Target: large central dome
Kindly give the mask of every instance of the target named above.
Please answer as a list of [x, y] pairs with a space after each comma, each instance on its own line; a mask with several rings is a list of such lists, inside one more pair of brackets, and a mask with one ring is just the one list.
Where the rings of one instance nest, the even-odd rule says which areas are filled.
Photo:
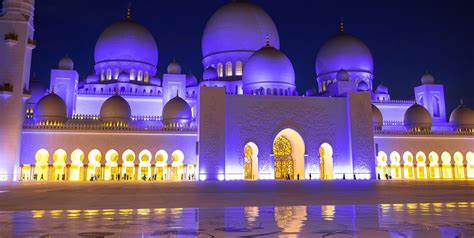
[[115, 61], [120, 62], [124, 61], [142, 63], [155, 67], [158, 62], [158, 50], [156, 42], [152, 34], [144, 27], [130, 19], [126, 19], [115, 23], [108, 27], [100, 36], [96, 44], [95, 51], [95, 60], [96, 64], [107, 62], [113, 62]]
[[267, 35], [269, 36], [271, 45], [279, 50], [280, 43], [277, 29], [271, 17], [263, 10], [258, 6], [250, 2], [241, 0], [237, 0], [223, 6], [215, 12], [207, 23], [203, 36], [202, 43], [202, 52], [204, 58], [214, 54], [230, 52], [249, 51], [253, 52], [258, 50], [265, 44]]
[[325, 43], [321, 48], [317, 56], [316, 63], [316, 67], [317, 77], [325, 74], [338, 72], [339, 70], [343, 69], [347, 71], [373, 73], [373, 66], [374, 68], [373, 58], [370, 50], [365, 43], [353, 35], [345, 32], [339, 32]]

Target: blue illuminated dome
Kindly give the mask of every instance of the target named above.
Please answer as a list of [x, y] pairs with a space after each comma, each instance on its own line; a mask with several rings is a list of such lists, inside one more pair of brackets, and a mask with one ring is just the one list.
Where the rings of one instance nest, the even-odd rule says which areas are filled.
[[216, 68], [218, 63], [224, 63], [229, 62], [234, 63], [238, 61], [245, 62], [250, 55], [259, 49], [265, 44], [267, 35], [271, 37], [271, 43], [275, 48], [279, 49], [280, 45], [278, 31], [271, 17], [263, 10], [258, 6], [248, 1], [236, 0], [223, 6], [216, 11], [207, 22], [203, 35], [202, 42], [202, 52], [204, 59], [203, 61], [205, 68], [213, 64]]
[[217, 72], [215, 68], [211, 66], [207, 67], [203, 73], [203, 80], [207, 81], [209, 80], [213, 80], [217, 78], [218, 77]]
[[378, 94], [389, 94], [388, 86], [387, 88], [385, 85], [381, 84], [376, 88], [376, 91], [374, 91]]
[[100, 118], [101, 122], [105, 123], [110, 122], [119, 122], [128, 123], [131, 117], [131, 109], [129, 103], [122, 97], [116, 94], [106, 100], [101, 107], [100, 112]]
[[370, 90], [369, 89], [369, 86], [368, 85], [365, 81], [361, 81], [357, 86], [357, 90], [361, 92], [366, 91]]
[[[152, 71], [151, 69], [155, 68], [158, 63], [158, 48], [154, 37], [146, 28], [130, 19], [126, 19], [117, 22], [108, 27], [100, 36], [95, 47], [95, 53], [96, 71], [100, 73], [100, 69], [114, 66], [119, 68], [121, 70], [131, 67], [135, 67], [141, 65], [149, 67], [150, 74], [153, 75], [157, 72]], [[121, 65], [110, 65], [110, 63], [123, 64]], [[105, 63], [105, 66], [100, 65]], [[124, 63], [129, 65], [125, 66]]]
[[338, 72], [341, 69], [348, 71], [373, 73], [374, 65], [373, 58], [370, 50], [365, 43], [354, 35], [344, 32], [339, 32], [325, 43], [321, 48], [317, 56], [316, 63], [316, 72], [318, 76], [326, 74]]
[[274, 88], [280, 89], [281, 88], [295, 88], [295, 74], [293, 66], [289, 58], [283, 53], [277, 49], [269, 45], [266, 45], [251, 56], [245, 65], [245, 71], [242, 79], [244, 91], [248, 93], [251, 90], [258, 90], [262, 88], [266, 90], [270, 89], [272, 93]]
[[190, 73], [186, 75], [186, 85], [187, 87], [196, 86], [198, 85], [198, 81], [196, 77], [192, 74]]
[[163, 120], [164, 124], [167, 125], [175, 124], [182, 125], [187, 125], [191, 122], [192, 116], [192, 112], [190, 107], [188, 103], [183, 99], [177, 95], [177, 96], [167, 102], [163, 109], [163, 114], [162, 112]]
[[59, 96], [53, 92], [47, 95], [40, 99], [36, 106], [34, 110], [34, 120], [37, 122], [46, 122], [44, 121], [53, 122], [59, 122], [64, 123], [67, 119], [67, 108], [65, 103], [63, 99]]

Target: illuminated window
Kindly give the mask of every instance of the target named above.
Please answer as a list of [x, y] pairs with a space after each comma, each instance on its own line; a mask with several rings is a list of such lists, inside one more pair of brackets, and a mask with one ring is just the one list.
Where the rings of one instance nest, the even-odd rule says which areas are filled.
[[219, 63], [217, 68], [218, 76], [219, 77], [223, 77], [223, 64], [221, 63]]
[[136, 77], [135, 74], [135, 70], [133, 69], [131, 70], [130, 71], [130, 80], [133, 81], [134, 81]]
[[144, 82], [147, 83], [149, 82], [149, 74], [147, 70], [144, 75]]
[[107, 72], [107, 80], [111, 80], [112, 78], [112, 73], [111, 69], [108, 69]]
[[236, 68], [235, 75], [238, 76], [242, 76], [243, 72], [243, 66], [242, 62], [238, 61], [237, 63], [236, 61]]
[[101, 72], [100, 80], [103, 81], [105, 80], [105, 72], [103, 69]]
[[322, 87], [322, 91], [325, 92], [326, 90], [326, 81], [324, 81]]
[[114, 79], [117, 80], [119, 75], [119, 71], [120, 70], [116, 69], [114, 71]]
[[226, 76], [232, 76], [233, 74], [232, 63], [228, 62], [226, 65]]
[[440, 117], [440, 108], [439, 101], [440, 101], [438, 97], [435, 96], [433, 99], [433, 116], [436, 117]]
[[136, 80], [141, 81], [143, 80], [143, 73], [140, 69], [140, 71], [138, 71], [138, 79]]

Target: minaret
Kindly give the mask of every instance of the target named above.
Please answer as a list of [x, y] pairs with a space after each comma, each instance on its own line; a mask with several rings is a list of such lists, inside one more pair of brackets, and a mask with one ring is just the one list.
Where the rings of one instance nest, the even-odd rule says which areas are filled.
[[34, 0], [3, 0], [3, 11], [0, 15], [0, 48], [0, 112], [2, 112], [0, 119], [0, 180], [9, 180], [16, 179], [15, 175], [18, 171], [20, 159], [21, 131], [25, 114], [25, 101], [29, 96], [29, 82], [32, 51], [35, 48], [33, 19], [34, 15]]

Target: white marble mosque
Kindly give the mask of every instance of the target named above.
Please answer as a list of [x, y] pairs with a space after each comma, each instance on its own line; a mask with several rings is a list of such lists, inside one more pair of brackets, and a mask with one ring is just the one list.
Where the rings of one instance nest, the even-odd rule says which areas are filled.
[[230, 1], [210, 16], [202, 36], [203, 74], [199, 75], [184, 74], [180, 64], [173, 60], [166, 69], [158, 69], [159, 47], [149, 30], [134, 20], [130, 7], [122, 19], [110, 19], [112, 23], [96, 40], [94, 74], [80, 76], [75, 69], [73, 60], [67, 56], [60, 60], [57, 67], [51, 70], [50, 87], [45, 89], [35, 78], [30, 80], [31, 56], [36, 44], [34, 37], [34, 0], [3, 0], [3, 11], [0, 16], [0, 33], [4, 38], [0, 47], [0, 180], [44, 181], [137, 180], [157, 181], [168, 180], [344, 179], [474, 179], [474, 111], [461, 103], [450, 115], [446, 110], [443, 85], [438, 83], [430, 73], [423, 74], [418, 86], [413, 89], [414, 100], [394, 99], [385, 85], [374, 85], [374, 61], [369, 47], [358, 37], [346, 31], [343, 23], [322, 46], [314, 46], [319, 52], [315, 61], [315, 87], [302, 95], [296, 90], [296, 79], [292, 61], [281, 50], [277, 26], [264, 10], [250, 1]]

